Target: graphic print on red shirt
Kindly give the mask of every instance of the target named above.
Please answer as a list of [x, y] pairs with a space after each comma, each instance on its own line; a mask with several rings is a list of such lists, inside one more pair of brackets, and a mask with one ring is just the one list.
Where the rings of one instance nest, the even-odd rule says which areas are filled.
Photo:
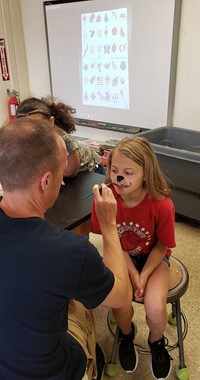
[[119, 238], [120, 238], [121, 245], [125, 251], [134, 256], [145, 252], [148, 247], [152, 244], [151, 239], [152, 241], [152, 237], [149, 231], [144, 228], [146, 227], [140, 227], [140, 225], [136, 223], [131, 222], [127, 224], [126, 222], [122, 222], [121, 225], [119, 222], [117, 225]]

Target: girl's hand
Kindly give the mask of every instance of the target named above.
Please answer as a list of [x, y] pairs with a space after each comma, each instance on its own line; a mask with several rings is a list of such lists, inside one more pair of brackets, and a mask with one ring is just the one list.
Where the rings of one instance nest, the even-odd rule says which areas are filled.
[[147, 278], [143, 275], [142, 271], [139, 276], [139, 285], [136, 289], [134, 293], [135, 301], [139, 302], [143, 302], [144, 300], [144, 293], [147, 281]]
[[140, 282], [140, 274], [135, 272], [134, 275], [130, 276], [131, 281], [134, 291], [133, 295], [136, 302], [143, 302], [144, 296], [144, 292]]
[[143, 289], [139, 288], [141, 289], [136, 289], [134, 293], [134, 300], [137, 302], [143, 302], [144, 300], [144, 293]]

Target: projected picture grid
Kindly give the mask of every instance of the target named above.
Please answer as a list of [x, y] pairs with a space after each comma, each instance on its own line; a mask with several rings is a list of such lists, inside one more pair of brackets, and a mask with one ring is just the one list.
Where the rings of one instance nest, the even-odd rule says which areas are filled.
[[82, 101], [84, 105], [89, 105], [107, 107], [111, 107], [121, 109], [129, 109], [129, 78], [128, 55], [127, 11], [127, 8], [120, 8], [111, 10], [82, 14], [81, 17], [82, 44]]

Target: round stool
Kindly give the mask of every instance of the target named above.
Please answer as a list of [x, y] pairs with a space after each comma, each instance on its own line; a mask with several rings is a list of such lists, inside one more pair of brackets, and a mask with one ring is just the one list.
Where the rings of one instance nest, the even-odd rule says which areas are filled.
[[[187, 270], [180, 260], [172, 256], [170, 258], [170, 278], [168, 295], [167, 299], [167, 303], [170, 303], [172, 306], [172, 310], [168, 318], [168, 322], [177, 326], [177, 341], [174, 345], [170, 345], [169, 351], [174, 349], [178, 347], [179, 351], [179, 365], [176, 369], [176, 375], [179, 380], [188, 380], [190, 375], [189, 370], [185, 364], [183, 342], [188, 330], [188, 324], [186, 316], [181, 309], [180, 304], [180, 299], [185, 293], [188, 287], [189, 279], [189, 275]], [[117, 325], [115, 333], [113, 331], [111, 327], [111, 322], [114, 322], [112, 315], [112, 310], [110, 309], [108, 313], [107, 321], [109, 329], [114, 338], [111, 357], [110, 361], [106, 364], [105, 369], [105, 373], [110, 376], [115, 376], [117, 373], [116, 357], [117, 353], [119, 336], [119, 328]], [[138, 353], [145, 354], [150, 354], [150, 351], [140, 349]], [[183, 320], [183, 330], [182, 325], [181, 320]]]

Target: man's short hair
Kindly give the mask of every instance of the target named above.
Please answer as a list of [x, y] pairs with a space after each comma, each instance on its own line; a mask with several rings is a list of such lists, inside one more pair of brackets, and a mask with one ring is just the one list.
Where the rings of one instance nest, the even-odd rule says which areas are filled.
[[60, 147], [58, 141], [58, 129], [49, 122], [42, 120], [44, 119], [38, 120], [23, 117], [9, 122], [0, 129], [0, 181], [4, 190], [11, 192], [15, 190], [23, 190], [28, 188], [34, 181], [37, 177], [48, 171], [53, 173], [58, 170], [61, 158]]

